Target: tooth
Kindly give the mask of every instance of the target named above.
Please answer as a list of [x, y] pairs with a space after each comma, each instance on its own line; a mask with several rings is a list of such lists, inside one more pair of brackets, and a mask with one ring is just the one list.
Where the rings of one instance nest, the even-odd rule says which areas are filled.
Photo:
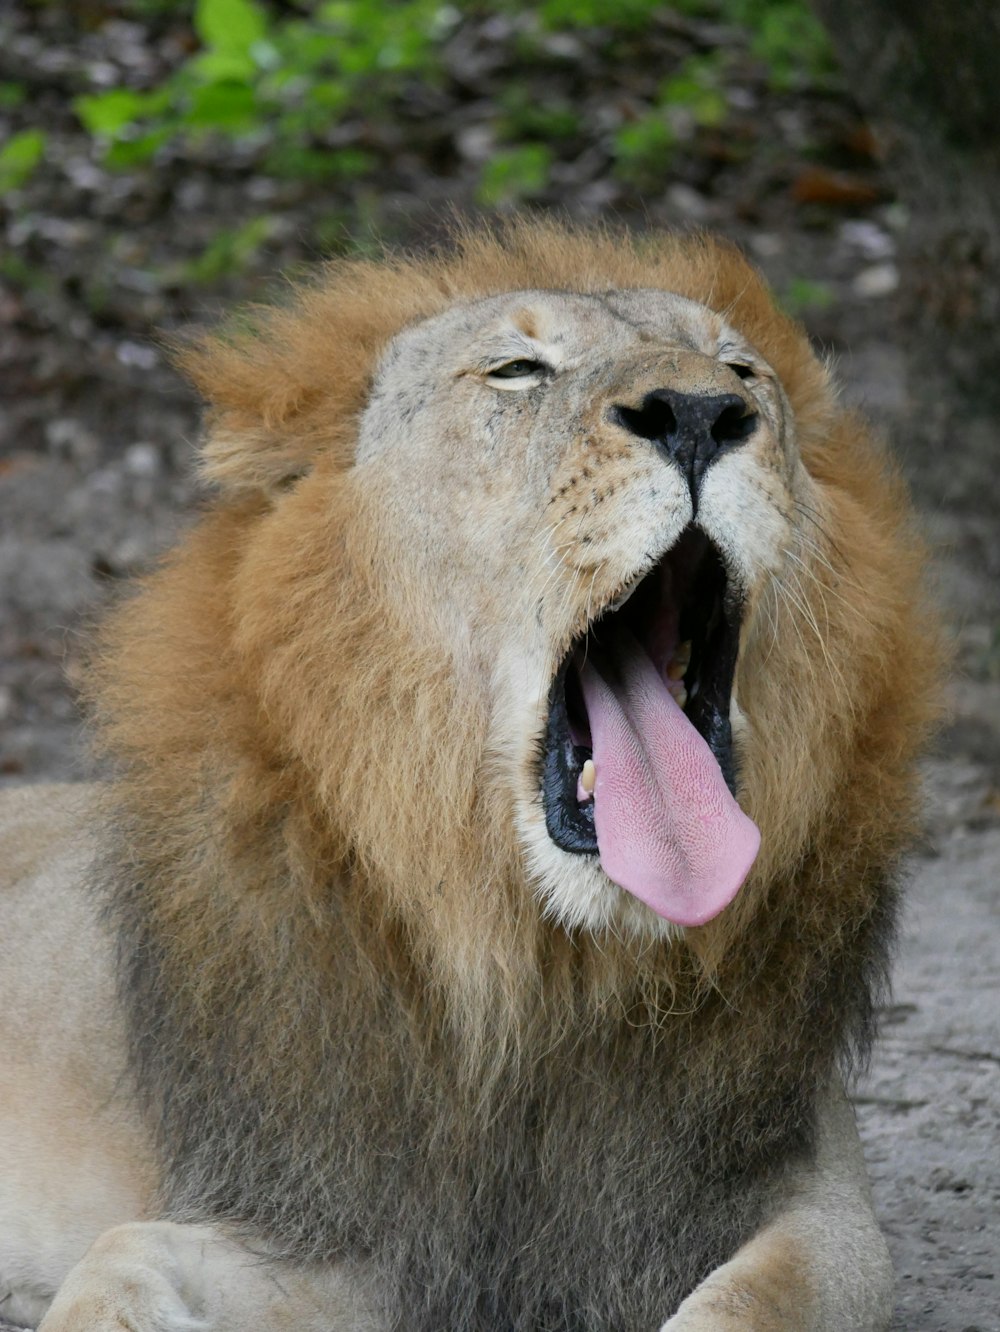
[[667, 671], [668, 678], [673, 681], [678, 681], [682, 679], [688, 667], [688, 662], [683, 661], [675, 657], [668, 666]]
[[683, 708], [686, 704], [688, 697], [687, 691], [682, 687], [676, 691], [671, 691], [679, 707]]
[[690, 663], [692, 648], [692, 644], [690, 640], [686, 640], [678, 645], [673, 655], [673, 661], [682, 662], [685, 666]]
[[596, 769], [593, 760], [587, 759], [583, 765], [580, 776], [580, 783], [585, 792], [592, 794], [594, 790], [596, 782]]

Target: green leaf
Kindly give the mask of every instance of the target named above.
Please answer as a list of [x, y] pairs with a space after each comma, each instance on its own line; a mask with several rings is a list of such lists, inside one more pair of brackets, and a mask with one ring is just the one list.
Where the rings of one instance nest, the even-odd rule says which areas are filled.
[[725, 75], [717, 55], [704, 56], [692, 56], [685, 60], [675, 74], [664, 82], [660, 89], [658, 101], [661, 106], [684, 108], [699, 126], [712, 127], [722, 124], [728, 116], [728, 105], [720, 87]]
[[484, 166], [477, 191], [477, 199], [487, 207], [514, 201], [539, 193], [547, 183], [553, 153], [545, 146], [540, 144], [526, 144], [519, 147], [501, 150]]
[[190, 107], [182, 117], [183, 124], [191, 128], [213, 130], [229, 133], [236, 133], [253, 127], [256, 120], [256, 100], [252, 89], [241, 83], [213, 83], [195, 90]]
[[159, 127], [137, 137], [116, 141], [108, 148], [104, 160], [109, 167], [122, 170], [145, 163], [151, 160], [160, 147], [169, 142], [175, 133], [175, 124]]
[[331, 121], [349, 104], [350, 100], [348, 89], [341, 83], [330, 80], [325, 80], [314, 83], [305, 90], [305, 97], [310, 106], [329, 113]]
[[148, 109], [149, 97], [141, 93], [125, 89], [117, 89], [104, 93], [77, 97], [73, 103], [74, 110], [84, 126], [91, 134], [113, 136], [132, 125]]
[[641, 188], [651, 187], [656, 181], [662, 180], [676, 148], [676, 135], [662, 113], [655, 111], [620, 128], [615, 137], [616, 172], [620, 177]]
[[197, 0], [194, 18], [196, 32], [204, 44], [212, 50], [247, 54], [255, 43], [262, 42], [267, 37], [268, 29], [266, 17], [262, 9], [252, 0]]
[[185, 67], [185, 72], [190, 72], [196, 82], [207, 84], [225, 82], [248, 82], [253, 79], [256, 72], [255, 62], [248, 54], [235, 51], [213, 49], [196, 55], [190, 59]]
[[12, 136], [0, 150], [0, 193], [18, 188], [27, 182], [44, 155], [47, 141], [47, 135], [41, 130], [26, 130]]

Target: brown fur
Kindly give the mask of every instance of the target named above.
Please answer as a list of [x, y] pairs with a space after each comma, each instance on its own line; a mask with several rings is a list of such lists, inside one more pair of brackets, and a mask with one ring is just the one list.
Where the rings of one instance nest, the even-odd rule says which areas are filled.
[[[452, 251], [427, 259], [335, 263], [284, 307], [185, 353], [184, 364], [213, 407], [203, 465], [222, 493], [178, 550], [113, 620], [102, 642], [94, 692], [105, 744], [123, 770], [109, 813], [108, 892], [121, 933], [123, 987], [140, 1090], [161, 1134], [165, 1202], [175, 1214], [219, 1215], [254, 1224], [297, 1253], [367, 1252], [381, 1268], [388, 1320], [420, 1328], [651, 1326], [753, 1230], [780, 1161], [809, 1150], [813, 1099], [837, 1055], [865, 1046], [892, 913], [894, 864], [914, 831], [914, 761], [932, 713], [940, 651], [919, 599], [919, 560], [903, 489], [861, 421], [840, 409], [802, 331], [777, 312], [758, 277], [733, 248], [706, 238], [628, 238], [543, 224], [462, 233]], [[593, 291], [640, 286], [670, 289], [723, 312], [777, 370], [796, 416], [801, 454], [824, 499], [823, 513], [801, 517], [817, 557], [787, 597], [756, 609], [738, 668], [740, 703], [769, 740], [743, 771], [741, 791], [764, 839], [756, 870], [732, 907], [678, 944], [572, 937], [545, 921], [526, 886], [506, 795], [491, 772], [483, 678], [457, 672], [411, 620], [390, 613], [383, 590], [401, 561], [350, 466], [355, 427], [378, 354], [400, 328], [463, 298], [525, 288]], [[667, 1234], [673, 1261], [649, 1271], [649, 1245]], [[413, 796], [392, 795], [406, 773], [420, 776]]]

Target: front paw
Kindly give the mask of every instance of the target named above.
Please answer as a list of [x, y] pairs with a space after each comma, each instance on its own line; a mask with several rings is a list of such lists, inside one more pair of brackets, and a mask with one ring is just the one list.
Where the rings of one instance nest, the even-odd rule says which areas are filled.
[[37, 1332], [208, 1332], [208, 1325], [202, 1320], [194, 1317], [168, 1282], [158, 1274], [149, 1270], [133, 1270], [126, 1273], [84, 1259], [68, 1276], [39, 1327]]
[[736, 1317], [724, 1311], [713, 1311], [709, 1309], [686, 1309], [682, 1308], [660, 1328], [658, 1332], [756, 1332], [757, 1323], [750, 1324], [744, 1318]]
[[686, 1298], [676, 1312], [658, 1332], [803, 1332], [815, 1326], [810, 1306], [799, 1299], [800, 1292], [793, 1282], [772, 1279], [778, 1274], [741, 1270], [732, 1264], [716, 1272]]

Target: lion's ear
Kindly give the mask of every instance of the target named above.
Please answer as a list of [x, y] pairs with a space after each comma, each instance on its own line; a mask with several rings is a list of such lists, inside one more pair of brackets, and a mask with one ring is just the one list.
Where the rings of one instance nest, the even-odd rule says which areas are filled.
[[242, 427], [224, 412], [214, 409], [209, 418], [208, 430], [200, 451], [199, 471], [204, 478], [229, 493], [252, 491], [276, 494], [310, 471], [318, 453], [305, 447], [305, 441], [291, 433], [273, 433], [266, 430]]
[[387, 276], [372, 264], [328, 265], [315, 283], [292, 288], [283, 305], [242, 311], [219, 331], [187, 338], [172, 347], [174, 361], [199, 391], [210, 407], [200, 467], [206, 477], [229, 491], [261, 490], [272, 493], [310, 469], [322, 457], [340, 468], [349, 466], [354, 454], [357, 419], [366, 399], [373, 367], [394, 329], [394, 317], [400, 302], [386, 299]]
[[277, 492], [311, 469], [320, 456], [333, 453], [336, 462], [348, 466], [353, 450], [352, 430], [347, 428], [363, 396], [363, 387], [317, 364], [315, 349], [310, 357], [296, 357], [293, 340], [275, 338], [277, 320], [272, 312], [265, 312], [262, 326], [200, 336], [173, 348], [174, 360], [208, 403], [205, 436], [200, 453], [200, 471], [205, 478], [230, 493], [252, 491]]

